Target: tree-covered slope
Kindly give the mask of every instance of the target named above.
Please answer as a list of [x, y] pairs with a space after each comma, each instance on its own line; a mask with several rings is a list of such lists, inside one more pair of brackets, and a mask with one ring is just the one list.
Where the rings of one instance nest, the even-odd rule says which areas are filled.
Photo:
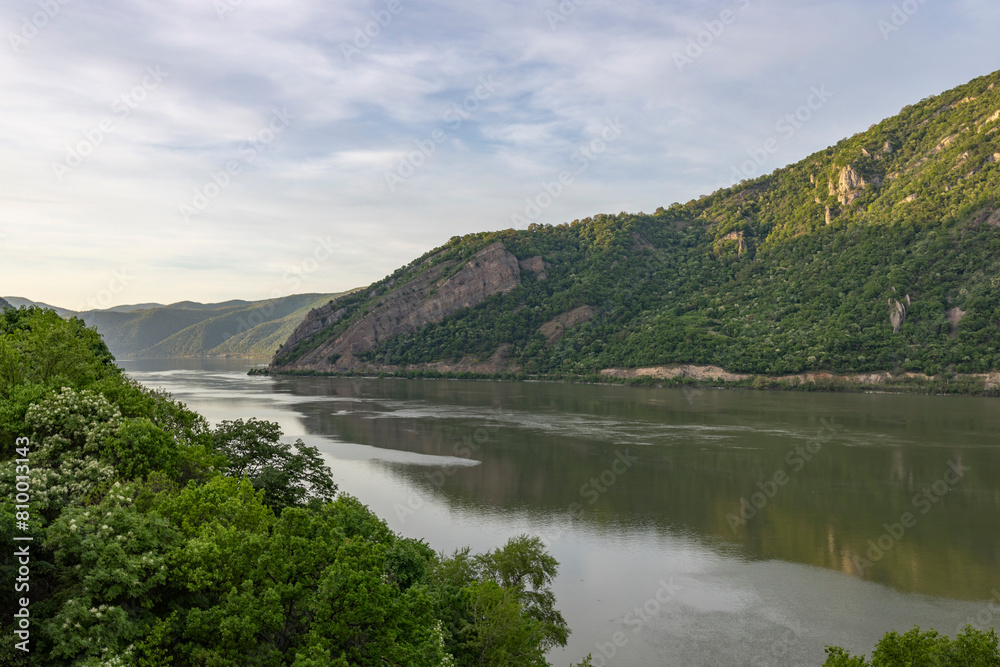
[[[611, 368], [634, 368], [682, 363], [717, 365], [734, 372], [776, 374], [822, 371], [981, 372], [1000, 369], [1000, 94], [998, 72], [901, 110], [900, 114], [772, 174], [652, 213], [601, 215], [556, 226], [544, 225], [457, 237], [368, 288], [342, 298], [322, 311], [323, 327], [313, 318], [275, 357], [272, 370], [406, 371], [416, 368], [488, 368], [532, 373], [589, 375]], [[411, 315], [399, 306], [409, 286], [424, 280], [428, 287], [410, 302], [411, 311], [420, 309], [479, 253], [499, 242], [521, 264], [516, 286], [417, 328], [374, 328], [395, 335], [354, 335], [380, 313], [403, 321]], [[340, 368], [345, 344], [352, 343], [350, 368]], [[317, 351], [339, 351], [317, 361]]]
[[254, 302], [244, 302], [234, 307], [225, 305], [220, 308], [204, 309], [195, 312], [206, 313], [208, 317], [142, 350], [138, 355], [147, 357], [217, 355], [221, 354], [254, 357], [266, 357], [272, 355], [311, 309], [321, 306], [337, 296], [329, 294], [305, 294]]
[[215, 304], [204, 304], [186, 301], [168, 305], [134, 309], [120, 308], [82, 312], [78, 314], [88, 325], [95, 326], [115, 355], [125, 357], [187, 357], [209, 355], [227, 355], [253, 357], [269, 357], [285, 341], [308, 311], [327, 302], [338, 294], [303, 294], [252, 302], [236, 300]]

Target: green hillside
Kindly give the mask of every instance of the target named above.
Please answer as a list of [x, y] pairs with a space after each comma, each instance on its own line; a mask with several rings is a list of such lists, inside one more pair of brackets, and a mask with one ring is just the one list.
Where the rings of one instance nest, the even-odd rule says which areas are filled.
[[111, 351], [118, 357], [186, 357], [223, 355], [264, 358], [273, 355], [309, 311], [328, 302], [341, 294], [304, 294], [259, 301], [233, 300], [221, 303], [207, 304], [185, 301], [168, 305], [152, 304], [124, 305], [102, 310], [76, 312], [54, 308], [19, 297], [10, 298], [12, 307], [37, 306], [54, 309], [62, 317], [79, 317], [100, 333]]
[[68, 317], [74, 315], [73, 311], [24, 298], [15, 296], [5, 296], [4, 299], [10, 307], [17, 308], [28, 306], [35, 306], [53, 310], [62, 317]]
[[1000, 95], [998, 72], [903, 109], [900, 114], [776, 172], [655, 213], [600, 215], [555, 226], [545, 225], [457, 237], [365, 290], [341, 298], [334, 306], [343, 310], [326, 328], [282, 351], [272, 365], [277, 372], [334, 340], [388, 299], [401, 300], [407, 285], [443, 265], [442, 281], [460, 269], [475, 253], [498, 241], [521, 262], [519, 285], [441, 319], [358, 352], [370, 370], [405, 371], [445, 362], [473, 364], [502, 356], [504, 370], [533, 374], [589, 376], [603, 370], [687, 363], [717, 366], [740, 373], [785, 374], [811, 371], [866, 372], [981, 373], [1000, 369]]
[[139, 355], [156, 357], [165, 356], [230, 355], [254, 357], [266, 357], [272, 355], [311, 309], [321, 306], [338, 295], [308, 294], [256, 302], [242, 302], [238, 304], [220, 304], [220, 308], [211, 310], [205, 309], [188, 312], [207, 313], [218, 313], [183, 329], [142, 350]]

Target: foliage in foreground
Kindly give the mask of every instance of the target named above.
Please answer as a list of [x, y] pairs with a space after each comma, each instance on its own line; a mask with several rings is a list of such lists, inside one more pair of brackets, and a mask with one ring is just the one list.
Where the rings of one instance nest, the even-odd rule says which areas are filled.
[[968, 626], [952, 640], [932, 630], [921, 632], [920, 628], [916, 627], [901, 635], [894, 631], [888, 632], [878, 643], [869, 662], [863, 656], [854, 656], [841, 647], [826, 647], [828, 657], [823, 667], [1000, 667], [1000, 649], [998, 645], [998, 637], [995, 630], [979, 631]]
[[[278, 426], [257, 420], [225, 422], [216, 427], [164, 394], [142, 387], [124, 376], [98, 335], [78, 320], [62, 320], [53, 312], [31, 308], [0, 313], [0, 438], [12, 445], [15, 437], [30, 436], [31, 534], [30, 591], [15, 594], [13, 585], [2, 588], [3, 634], [13, 638], [12, 620], [18, 596], [30, 597], [31, 654], [22, 654], [8, 640], [0, 650], [1, 664], [172, 666], [327, 665], [546, 665], [546, 650], [565, 643], [569, 632], [550, 589], [558, 565], [537, 538], [519, 537], [490, 553], [474, 555], [466, 549], [449, 556], [435, 554], [423, 541], [400, 537], [356, 499], [339, 493], [318, 451], [300, 442], [283, 444]], [[12, 446], [0, 452], [0, 532], [6, 544], [13, 544], [16, 463]], [[4, 581], [13, 581], [17, 565], [8, 552], [1, 563]]]

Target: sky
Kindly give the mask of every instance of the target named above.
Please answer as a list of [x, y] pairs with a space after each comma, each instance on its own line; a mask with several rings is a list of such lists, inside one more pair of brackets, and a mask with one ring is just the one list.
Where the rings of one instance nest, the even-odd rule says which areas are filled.
[[0, 11], [0, 292], [76, 310], [146, 302], [253, 300], [304, 292], [335, 292], [369, 284], [458, 234], [573, 221], [601, 213], [655, 211], [798, 161], [917, 102], [1000, 68], [1000, 4], [992, 0], [559, 0], [479, 2], [440, 0], [5, 0]]

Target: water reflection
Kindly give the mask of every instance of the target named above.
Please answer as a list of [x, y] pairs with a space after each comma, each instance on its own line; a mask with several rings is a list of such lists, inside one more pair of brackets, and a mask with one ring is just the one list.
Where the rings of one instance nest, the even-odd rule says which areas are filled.
[[[665, 532], [681, 528], [711, 541], [738, 544], [746, 556], [757, 559], [779, 559], [838, 570], [907, 591], [969, 599], [986, 599], [1000, 578], [1000, 448], [998, 444], [998, 400], [981, 398], [704, 391], [692, 402], [682, 391], [538, 384], [502, 385], [488, 383], [294, 378], [275, 381], [276, 390], [305, 398], [320, 396], [349, 399], [334, 410], [325, 402], [305, 402], [298, 406], [307, 430], [348, 441], [433, 456], [467, 456], [483, 464], [441, 473], [403, 467], [395, 471], [428, 493], [439, 493], [456, 506], [525, 508], [563, 520], [574, 502], [583, 507], [572, 519], [600, 526], [652, 525]], [[638, 459], [621, 474], [608, 475], [620, 452]], [[953, 464], [966, 469], [956, 481]], [[909, 527], [899, 522], [908, 513], [913, 519]]]
[[[563, 565], [556, 590], [574, 633], [568, 649], [552, 653], [557, 665], [580, 659], [621, 630], [630, 640], [607, 664], [793, 664], [822, 662], [823, 643], [837, 643], [867, 652], [884, 630], [931, 625], [948, 634], [978, 613], [1000, 584], [1000, 401], [985, 398], [645, 389], [552, 384], [247, 377], [233, 368], [158, 370], [155, 366], [133, 371], [146, 384], [163, 386], [213, 420], [255, 416], [278, 420], [290, 437], [301, 435], [330, 455], [341, 486], [372, 506], [396, 530], [425, 538], [442, 551], [467, 544], [486, 549], [521, 531], [542, 535]], [[654, 598], [663, 581], [680, 587], [650, 618], [636, 625], [635, 610]]]

